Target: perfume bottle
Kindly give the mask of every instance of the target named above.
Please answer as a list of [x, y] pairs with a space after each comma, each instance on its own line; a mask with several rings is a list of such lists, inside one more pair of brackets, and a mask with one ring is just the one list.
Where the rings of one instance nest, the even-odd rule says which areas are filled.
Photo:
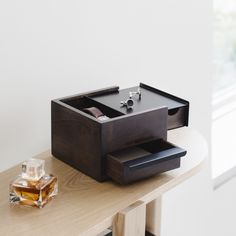
[[10, 203], [24, 205], [32, 206], [36, 207], [41, 208], [47, 204], [50, 199], [55, 196], [58, 192], [58, 182], [56, 177], [50, 174], [45, 174], [44, 167], [45, 161], [37, 159], [30, 159], [22, 164], [22, 172], [10, 185]]

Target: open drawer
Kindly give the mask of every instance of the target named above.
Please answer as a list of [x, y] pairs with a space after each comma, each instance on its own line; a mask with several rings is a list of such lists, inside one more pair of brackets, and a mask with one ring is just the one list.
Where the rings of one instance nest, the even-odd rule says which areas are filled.
[[180, 167], [180, 158], [188, 153], [183, 149], [176, 146], [168, 142], [161, 139], [159, 139], [146, 143], [114, 152], [107, 155], [106, 164], [106, 171], [107, 175], [115, 181], [121, 184], [126, 184], [157, 174]]

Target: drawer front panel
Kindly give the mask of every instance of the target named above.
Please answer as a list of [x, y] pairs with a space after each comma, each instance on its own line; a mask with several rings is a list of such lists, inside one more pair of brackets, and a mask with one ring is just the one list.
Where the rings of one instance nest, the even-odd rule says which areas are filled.
[[121, 184], [126, 184], [142, 179], [170, 170], [180, 167], [180, 158], [186, 154], [185, 150], [163, 140], [156, 140], [146, 144], [133, 147], [125, 149], [107, 155], [106, 167], [107, 175], [117, 182]]

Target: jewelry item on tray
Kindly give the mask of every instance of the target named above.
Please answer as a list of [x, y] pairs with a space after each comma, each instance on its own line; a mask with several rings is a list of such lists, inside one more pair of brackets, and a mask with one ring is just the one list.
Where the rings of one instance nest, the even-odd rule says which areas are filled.
[[124, 106], [126, 106], [127, 109], [132, 109], [134, 105], [134, 100], [131, 98], [130, 98], [125, 101], [121, 101], [121, 105]]
[[130, 99], [131, 98], [135, 95], [138, 95], [139, 96], [139, 100], [141, 100], [141, 90], [142, 89], [138, 88], [137, 92], [134, 92], [130, 91], [129, 94]]
[[101, 111], [101, 110], [96, 107], [91, 107], [87, 108], [84, 108], [83, 111], [86, 112], [86, 113], [91, 115], [101, 121], [104, 121], [110, 119], [110, 118], [104, 115]]

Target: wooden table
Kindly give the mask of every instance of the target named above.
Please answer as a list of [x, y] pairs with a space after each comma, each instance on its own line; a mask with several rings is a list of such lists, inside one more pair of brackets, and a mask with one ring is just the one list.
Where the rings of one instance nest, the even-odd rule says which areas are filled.
[[98, 234], [109, 227], [113, 226], [113, 235], [118, 236], [143, 236], [145, 229], [155, 235], [159, 235], [160, 229], [161, 196], [168, 190], [173, 188], [200, 171], [207, 153], [207, 147], [206, 143], [199, 133], [189, 128], [182, 128], [168, 132], [168, 140], [186, 149], [188, 152], [187, 156], [183, 157], [181, 168], [138, 182], [128, 186], [120, 186], [110, 181], [102, 183], [97, 182], [89, 177], [77, 171], [51, 156], [49, 151], [43, 153], [36, 157], [46, 159], [46, 167], [47, 171], [57, 175], [59, 179], [59, 195], [42, 209], [31, 208], [20, 206], [10, 206], [8, 202], [8, 189], [9, 183], [20, 171], [20, 165], [5, 171], [0, 174], [0, 186], [1, 190], [0, 199], [0, 235], [7, 236], [20, 235], [47, 236], [51, 235], [68, 236], [92, 236]]

